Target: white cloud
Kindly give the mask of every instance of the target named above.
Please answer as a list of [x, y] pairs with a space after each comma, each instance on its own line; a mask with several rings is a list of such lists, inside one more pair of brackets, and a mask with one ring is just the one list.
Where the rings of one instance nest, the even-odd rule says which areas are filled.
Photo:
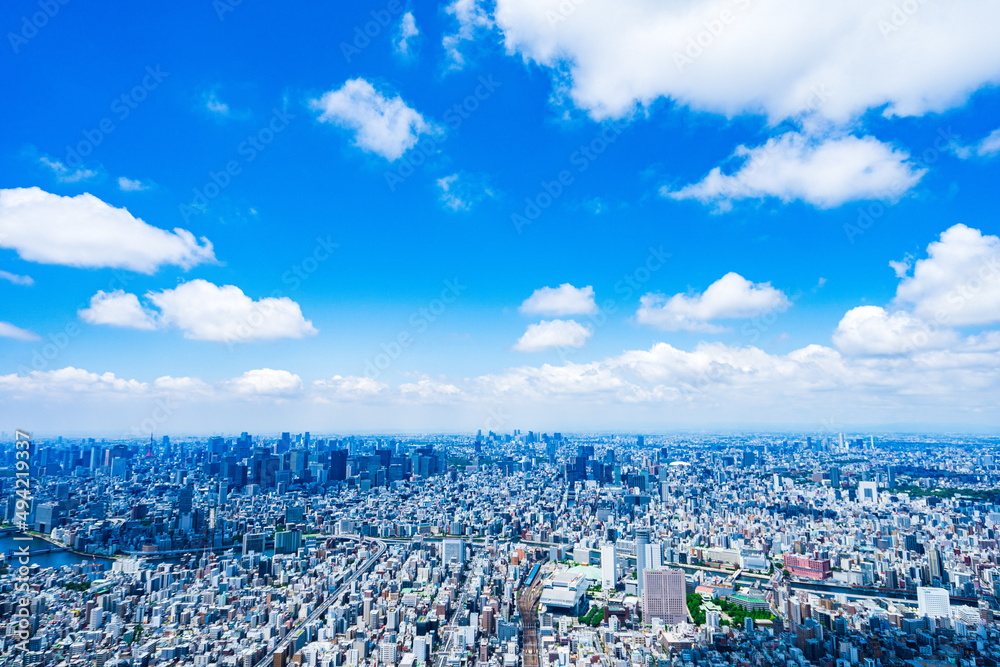
[[196, 279], [159, 292], [149, 292], [144, 296], [159, 310], [143, 307], [136, 295], [119, 290], [109, 293], [99, 291], [92, 297], [90, 307], [78, 313], [85, 322], [148, 330], [172, 327], [184, 331], [184, 338], [228, 343], [247, 342], [285, 338], [300, 338], [318, 333], [310, 321], [304, 319], [299, 304], [287, 297], [266, 297], [255, 301], [234, 285], [219, 286], [201, 279]]
[[940, 240], [928, 244], [927, 258], [915, 262], [912, 276], [906, 277], [899, 283], [894, 303], [901, 307], [910, 306], [914, 314], [926, 321], [949, 326], [986, 324], [1000, 321], [1000, 238], [993, 235], [984, 235], [978, 230], [962, 224], [956, 224], [941, 234]]
[[348, 376], [334, 375], [331, 379], [315, 380], [312, 384], [319, 394], [322, 400], [363, 400], [386, 394], [388, 390], [388, 385], [371, 378], [360, 376]]
[[43, 156], [38, 159], [42, 164], [51, 169], [59, 182], [66, 183], [73, 183], [88, 179], [97, 175], [97, 171], [83, 168], [71, 169], [59, 160]]
[[972, 146], [953, 145], [953, 149], [956, 155], [962, 159], [967, 159], [974, 156], [981, 157], [991, 157], [1000, 153], [1000, 128], [994, 130], [986, 137]]
[[419, 35], [419, 31], [416, 25], [413, 13], [408, 11], [403, 16], [400, 22], [398, 34], [394, 44], [397, 52], [403, 55], [410, 55], [410, 49], [409, 40]]
[[833, 3], [692, 0], [669, 4], [652, 0], [592, 0], [568, 3], [561, 0], [497, 0], [494, 16], [509, 51], [551, 69], [560, 86], [567, 85], [573, 102], [596, 118], [627, 116], [638, 105], [648, 107], [662, 97], [692, 108], [731, 116], [743, 113], [764, 113], [773, 121], [793, 117], [810, 108], [835, 121], [845, 122], [875, 108], [888, 115], [910, 116], [942, 111], [961, 105], [977, 89], [1000, 82], [1000, 40], [995, 39], [993, 27], [1000, 22], [1000, 5], [990, 0], [957, 0], [948, 3], [918, 2], [913, 13], [903, 13], [895, 0], [843, 0]]
[[927, 170], [918, 168], [909, 160], [909, 155], [871, 137], [860, 138], [851, 136], [813, 140], [795, 131], [767, 140], [765, 145], [751, 148], [739, 146], [733, 155], [742, 162], [735, 172], [726, 174], [718, 167], [713, 168], [703, 180], [674, 191], [664, 187], [660, 194], [677, 200], [694, 199], [706, 204], [714, 203], [722, 210], [727, 210], [735, 200], [775, 197], [785, 202], [800, 200], [821, 208], [835, 207], [850, 201], [865, 199], [897, 200], [920, 181]]
[[436, 179], [436, 184], [441, 191], [440, 201], [448, 208], [453, 211], [468, 211], [476, 204], [487, 198], [492, 198], [494, 194], [492, 188], [487, 185], [484, 177], [472, 177], [456, 173]]
[[536, 290], [520, 306], [520, 313], [528, 315], [543, 315], [560, 317], [569, 315], [590, 314], [596, 313], [598, 309], [595, 301], [594, 290], [592, 286], [577, 288], [567, 282], [556, 288], [544, 287]]
[[219, 100], [214, 92], [207, 95], [206, 100], [206, 109], [213, 113], [224, 117], [228, 117], [232, 113], [228, 104]]
[[446, 382], [440, 382], [428, 377], [423, 377], [416, 382], [404, 383], [399, 386], [399, 391], [402, 398], [407, 399], [418, 399], [426, 401], [449, 401], [462, 395], [462, 391], [454, 385]]
[[25, 375], [10, 374], [0, 377], [0, 391], [4, 391], [17, 395], [26, 395], [39, 394], [61, 396], [73, 401], [80, 395], [92, 394], [111, 395], [135, 395], [147, 392], [149, 384], [130, 379], [119, 378], [110, 372], [100, 374], [69, 366], [61, 369], [46, 371], [32, 371]]
[[321, 98], [310, 101], [311, 108], [320, 112], [319, 118], [320, 122], [329, 122], [353, 131], [355, 135], [354, 144], [363, 150], [375, 153], [390, 161], [396, 160], [417, 142], [420, 135], [432, 132], [433, 128], [420, 113], [406, 104], [400, 96], [388, 97], [377, 91], [371, 83], [360, 77], [348, 81], [339, 89], [327, 92]]
[[148, 186], [139, 180], [127, 178], [123, 176], [118, 179], [119, 190], [131, 192], [147, 190]]
[[955, 343], [958, 337], [952, 330], [925, 322], [904, 311], [889, 312], [878, 306], [860, 306], [852, 309], [844, 315], [833, 335], [833, 340], [838, 349], [845, 353], [855, 355], [889, 355], [910, 354], [920, 350], [946, 347]]
[[462, 49], [463, 42], [473, 41], [485, 32], [493, 27], [493, 22], [483, 0], [454, 0], [444, 9], [448, 14], [454, 17], [458, 24], [458, 30], [443, 37], [442, 41], [452, 69], [461, 69], [465, 64], [465, 58]]
[[234, 285], [218, 286], [205, 280], [197, 279], [182, 284], [173, 289], [147, 293], [146, 297], [159, 309], [159, 320], [162, 326], [175, 327], [183, 331], [185, 338], [230, 343], [305, 337], [318, 333], [310, 321], [304, 319], [299, 304], [287, 297], [267, 297], [254, 301]]
[[767, 283], [754, 283], [731, 271], [710, 285], [702, 294], [676, 294], [668, 298], [661, 294], [649, 293], [641, 296], [637, 319], [639, 323], [651, 325], [666, 331], [688, 330], [715, 333], [723, 331], [723, 327], [710, 323], [714, 320], [719, 320], [755, 317], [769, 311], [788, 309], [790, 302], [784, 293]]
[[38, 335], [31, 331], [16, 326], [8, 322], [0, 321], [0, 338], [9, 338], [21, 341], [35, 341], [41, 339]]
[[300, 393], [303, 387], [302, 379], [296, 374], [287, 371], [264, 368], [248, 371], [226, 383], [227, 387], [237, 394], [255, 396], [288, 396]]
[[593, 333], [589, 327], [580, 324], [574, 320], [561, 320], [557, 319], [528, 325], [526, 330], [513, 347], [514, 350], [522, 352], [535, 352], [555, 348], [582, 348]]
[[212, 387], [200, 379], [191, 377], [182, 377], [162, 376], [153, 381], [153, 387], [159, 390], [179, 394], [183, 396], [204, 395], [211, 395], [213, 391]]
[[4, 270], [0, 270], [0, 280], [5, 280], [16, 285], [30, 286], [34, 285], [34, 280], [30, 276], [15, 274]]
[[141, 307], [137, 295], [118, 290], [111, 292], [98, 291], [91, 299], [89, 308], [80, 310], [78, 314], [86, 322], [93, 324], [100, 324], [146, 330], [152, 330], [157, 328], [156, 313]]
[[912, 258], [907, 257], [900, 261], [892, 260], [889, 261], [889, 265], [893, 270], [897, 278], [903, 278], [906, 276], [912, 265]]
[[48, 193], [36, 187], [0, 190], [0, 247], [15, 249], [24, 260], [47, 264], [57, 264], [85, 268], [119, 268], [150, 274], [166, 263], [187, 269], [200, 263], [216, 261], [210, 241], [203, 237], [198, 241], [191, 232], [177, 227], [171, 232], [154, 227], [131, 215], [126, 209], [113, 207], [90, 194], [66, 197]]

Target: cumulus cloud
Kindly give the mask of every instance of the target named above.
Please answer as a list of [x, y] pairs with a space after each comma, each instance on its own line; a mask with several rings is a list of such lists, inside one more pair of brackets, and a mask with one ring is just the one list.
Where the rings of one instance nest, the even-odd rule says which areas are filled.
[[668, 298], [663, 294], [649, 293], [640, 298], [640, 307], [636, 314], [638, 323], [651, 325], [666, 331], [684, 330], [717, 333], [726, 329], [710, 322], [717, 320], [751, 318], [772, 310], [785, 309], [790, 306], [790, 301], [784, 293], [767, 283], [754, 283], [731, 271], [712, 284], [701, 294], [676, 294]]
[[462, 395], [462, 391], [452, 383], [438, 381], [428, 377], [423, 377], [415, 382], [402, 383], [399, 387], [400, 396], [404, 399], [417, 399], [425, 401], [449, 401]]
[[34, 280], [30, 276], [15, 274], [4, 270], [0, 270], [0, 280], [5, 280], [15, 285], [30, 286], [34, 285]]
[[577, 288], [567, 282], [556, 288], [544, 287], [536, 290], [521, 305], [519, 310], [523, 314], [561, 317], [571, 315], [588, 315], [596, 313], [598, 309], [595, 300], [594, 290], [592, 286]]
[[399, 95], [389, 97], [380, 92], [370, 83], [361, 77], [346, 81], [341, 88], [327, 92], [321, 98], [311, 100], [310, 105], [313, 110], [320, 112], [318, 119], [354, 131], [354, 144], [363, 150], [377, 154], [390, 161], [396, 160], [417, 142], [420, 135], [430, 133], [435, 130], [419, 112], [407, 105]]
[[15, 249], [24, 260], [47, 264], [57, 264], [85, 268], [119, 268], [150, 274], [163, 264], [176, 265], [186, 269], [202, 263], [215, 261], [212, 245], [206, 238], [196, 239], [192, 233], [177, 227], [171, 232], [152, 226], [133, 216], [124, 208], [116, 208], [89, 194], [67, 197], [48, 193], [36, 187], [0, 190], [0, 247]]
[[157, 328], [178, 328], [189, 339], [230, 343], [305, 337], [318, 333], [312, 323], [303, 317], [299, 304], [287, 297], [266, 297], [255, 301], [234, 285], [218, 286], [200, 278], [160, 292], [149, 292], [144, 296], [157, 310], [143, 307], [136, 295], [117, 290], [110, 293], [100, 291], [92, 297], [90, 307], [79, 312], [80, 317], [86, 322], [149, 330]]
[[64, 163], [59, 160], [50, 158], [45, 156], [41, 156], [38, 161], [52, 171], [58, 181], [62, 183], [75, 183], [80, 181], [89, 179], [97, 175], [96, 171], [81, 167], [74, 169], [67, 167]]
[[413, 13], [408, 11], [403, 16], [400, 22], [397, 36], [394, 44], [397, 52], [403, 55], [410, 55], [411, 52], [409, 40], [419, 35], [419, 31], [416, 25]]
[[234, 285], [219, 286], [204, 280], [198, 279], [181, 284], [177, 288], [148, 293], [146, 297], [160, 310], [159, 318], [162, 325], [175, 327], [183, 331], [185, 338], [230, 343], [305, 337], [318, 333], [310, 321], [304, 319], [299, 304], [287, 297], [266, 297], [255, 301]]
[[0, 321], [0, 338], [8, 338], [21, 341], [33, 341], [40, 340], [40, 337], [32, 331], [18, 327], [8, 322]]
[[120, 378], [111, 372], [95, 373], [69, 366], [64, 368], [50, 371], [32, 371], [25, 375], [10, 374], [0, 377], [0, 390], [16, 395], [42, 394], [47, 395], [61, 395], [72, 398], [76, 396], [95, 393], [104, 395], [117, 394], [133, 395], [145, 393], [148, 389], [148, 384], [137, 380]]
[[462, 69], [465, 64], [465, 57], [462, 51], [464, 42], [473, 41], [493, 27], [494, 23], [483, 0], [454, 0], [446, 7], [445, 11], [454, 18], [458, 25], [457, 32], [447, 34], [443, 37], [442, 42], [452, 69]]
[[894, 304], [901, 308], [909, 307], [915, 315], [927, 321], [949, 326], [987, 324], [1000, 321], [1000, 237], [993, 235], [983, 235], [981, 231], [962, 224], [956, 224], [941, 234], [940, 239], [929, 244], [926, 257], [915, 262], [912, 276], [904, 277], [898, 286]]
[[739, 146], [734, 154], [741, 164], [733, 173], [724, 174], [720, 167], [714, 167], [702, 181], [677, 189], [661, 188], [661, 195], [677, 200], [693, 199], [706, 204], [713, 203], [721, 210], [726, 210], [737, 200], [773, 197], [786, 202], [800, 200], [820, 208], [836, 207], [849, 201], [865, 199], [897, 200], [919, 182], [927, 170], [916, 167], [909, 159], [909, 155], [871, 137], [862, 138], [851, 136], [815, 140], [796, 132], [790, 132], [769, 140], [762, 146], [751, 148]]
[[301, 392], [303, 385], [301, 378], [296, 374], [286, 371], [265, 368], [247, 371], [240, 376], [228, 381], [227, 387], [237, 394], [251, 396], [291, 396]]
[[904, 311], [889, 312], [878, 306], [860, 306], [852, 309], [843, 316], [833, 335], [833, 340], [838, 349], [845, 353], [855, 355], [891, 355], [908, 354], [922, 349], [941, 348], [954, 344], [958, 336], [951, 330], [925, 322]]
[[946, 3], [921, 2], [914, 13], [902, 13], [894, 0], [844, 0], [834, 3], [800, 2], [796, 3], [698, 0], [680, 3], [662, 3], [649, 0], [593, 0], [571, 3], [554, 0], [497, 0], [494, 16], [508, 51], [550, 69], [559, 86], [566, 86], [573, 102], [596, 118], [621, 117], [664, 98], [693, 109], [732, 116], [743, 113], [764, 113], [773, 121], [798, 116], [808, 109], [841, 123], [858, 117], [868, 110], [879, 109], [886, 115], [911, 116], [943, 111], [963, 104], [976, 89], [1000, 82], [1000, 40], [996, 40], [992, 29], [1000, 20], [1000, 6], [990, 0], [958, 0]]
[[91, 299], [90, 306], [79, 311], [79, 316], [86, 322], [93, 324], [100, 324], [145, 330], [152, 330], [157, 328], [156, 314], [142, 307], [136, 295], [119, 290], [111, 292], [98, 291]]
[[513, 347], [514, 350], [524, 352], [535, 352], [553, 348], [582, 348], [592, 334], [592, 329], [573, 320], [560, 320], [556, 319], [529, 325], [526, 330]]

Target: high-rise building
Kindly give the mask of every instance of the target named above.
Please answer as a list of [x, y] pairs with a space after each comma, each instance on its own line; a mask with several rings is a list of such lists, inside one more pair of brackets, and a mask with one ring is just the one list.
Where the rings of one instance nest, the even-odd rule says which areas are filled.
[[664, 568], [666, 569], [647, 569], [642, 573], [643, 587], [642, 603], [643, 607], [643, 623], [650, 623], [654, 618], [658, 618], [668, 625], [678, 624], [685, 621], [687, 617], [686, 598], [686, 582], [684, 570], [679, 569]]
[[463, 540], [442, 540], [443, 560], [446, 565], [453, 559], [459, 563], [465, 564], [465, 545]]
[[641, 599], [644, 585], [643, 572], [647, 568], [646, 561], [646, 557], [647, 553], [645, 548], [649, 541], [649, 529], [644, 527], [635, 528], [635, 550], [637, 566], [636, 572], [638, 593]]
[[605, 591], [610, 591], [615, 588], [617, 581], [617, 551], [615, 543], [602, 545], [601, 550], [601, 560], [602, 586]]
[[244, 556], [250, 553], [264, 553], [265, 533], [248, 533], [244, 535], [243, 544], [243, 554]]
[[948, 591], [942, 588], [922, 587], [917, 587], [918, 609], [920, 616], [928, 616], [934, 618], [946, 618], [950, 617], [950, 600]]

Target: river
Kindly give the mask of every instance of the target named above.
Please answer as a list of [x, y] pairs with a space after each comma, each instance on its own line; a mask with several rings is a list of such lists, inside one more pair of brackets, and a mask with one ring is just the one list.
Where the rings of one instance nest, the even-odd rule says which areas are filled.
[[[31, 564], [37, 564], [42, 567], [60, 567], [64, 565], [72, 565], [87, 562], [92, 562], [92, 557], [84, 556], [68, 551], [50, 553], [30, 556]], [[38, 550], [50, 548], [52, 544], [37, 538], [32, 538], [30, 542], [16, 539], [14, 535], [2, 535], [0, 539], [0, 551], [5, 553], [10, 550], [16, 550], [28, 545], [31, 550]], [[110, 568], [110, 560], [97, 557], [96, 562]]]

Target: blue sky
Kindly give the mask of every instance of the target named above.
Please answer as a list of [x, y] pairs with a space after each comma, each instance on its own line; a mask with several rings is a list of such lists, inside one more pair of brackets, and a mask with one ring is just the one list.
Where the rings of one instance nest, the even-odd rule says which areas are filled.
[[0, 76], [8, 94], [0, 156], [0, 415], [13, 426], [130, 434], [250, 430], [652, 429], [795, 425], [808, 428], [896, 426], [981, 430], [997, 426], [1000, 296], [995, 197], [1000, 151], [997, 90], [1000, 50], [988, 30], [993, 3], [802, 3], [793, 11], [745, 0], [658, 3], [577, 1], [287, 3], [278, 8], [250, 2], [181, 3], [167, 12], [112, 1], [96, 6], [56, 1], [6, 3], [1, 14]]

